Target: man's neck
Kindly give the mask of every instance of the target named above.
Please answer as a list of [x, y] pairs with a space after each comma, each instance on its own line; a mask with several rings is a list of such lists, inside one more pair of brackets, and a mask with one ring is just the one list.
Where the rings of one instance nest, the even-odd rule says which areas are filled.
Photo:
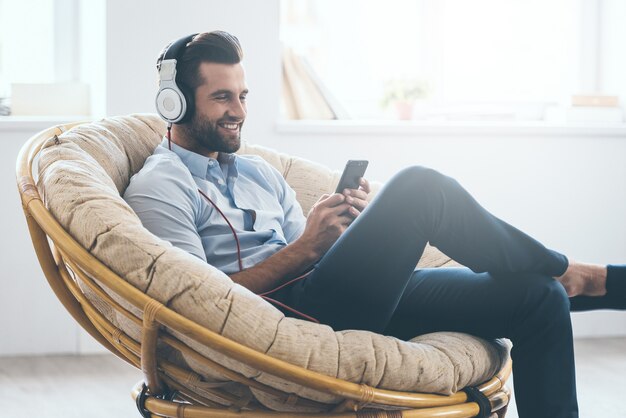
[[206, 148], [198, 145], [202, 143], [189, 135], [189, 131], [181, 126], [177, 125], [173, 125], [171, 129], [171, 141], [177, 145], [187, 150], [209, 158], [218, 159], [219, 152], [206, 149]]

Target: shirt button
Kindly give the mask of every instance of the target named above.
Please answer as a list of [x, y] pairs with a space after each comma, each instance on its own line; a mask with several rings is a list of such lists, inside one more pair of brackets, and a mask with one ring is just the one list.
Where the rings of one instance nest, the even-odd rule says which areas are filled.
[[214, 162], [213, 161], [209, 161], [208, 165], [212, 167], [214, 164]]
[[221, 179], [219, 179], [218, 182], [218, 184], [223, 185], [224, 185], [224, 181]]

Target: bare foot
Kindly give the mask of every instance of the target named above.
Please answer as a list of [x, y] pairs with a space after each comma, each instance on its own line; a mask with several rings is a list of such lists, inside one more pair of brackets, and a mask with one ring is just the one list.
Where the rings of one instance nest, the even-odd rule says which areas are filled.
[[581, 263], [570, 260], [569, 266], [564, 274], [556, 278], [564, 287], [569, 297], [579, 296], [602, 296], [606, 294], [606, 282], [607, 270], [606, 266], [593, 264]]

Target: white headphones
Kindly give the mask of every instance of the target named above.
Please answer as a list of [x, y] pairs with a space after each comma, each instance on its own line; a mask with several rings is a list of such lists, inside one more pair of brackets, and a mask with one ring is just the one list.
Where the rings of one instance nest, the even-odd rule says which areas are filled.
[[157, 62], [157, 68], [159, 72], [159, 89], [156, 96], [155, 103], [158, 114], [168, 123], [181, 123], [193, 113], [194, 102], [193, 92], [190, 92], [183, 84], [178, 84], [176, 79], [177, 73], [176, 65], [178, 59], [184, 50], [187, 44], [192, 41], [197, 34], [193, 34], [172, 42], [163, 55], [163, 58]]

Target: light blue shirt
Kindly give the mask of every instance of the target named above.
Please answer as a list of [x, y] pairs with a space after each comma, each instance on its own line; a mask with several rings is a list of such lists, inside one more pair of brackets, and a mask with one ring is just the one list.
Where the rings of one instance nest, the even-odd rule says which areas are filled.
[[147, 160], [141, 170], [133, 176], [123, 198], [138, 215], [143, 225], [155, 235], [198, 257], [228, 274], [239, 271], [235, 239], [228, 225], [219, 213], [197, 190], [202, 190], [221, 210], [236, 230], [240, 243], [243, 268], [248, 268], [262, 261], [299, 237], [304, 229], [306, 220], [292, 190], [278, 171], [258, 156], [219, 153], [219, 161], [187, 150], [173, 143], [171, 152], [167, 147], [166, 138]]

